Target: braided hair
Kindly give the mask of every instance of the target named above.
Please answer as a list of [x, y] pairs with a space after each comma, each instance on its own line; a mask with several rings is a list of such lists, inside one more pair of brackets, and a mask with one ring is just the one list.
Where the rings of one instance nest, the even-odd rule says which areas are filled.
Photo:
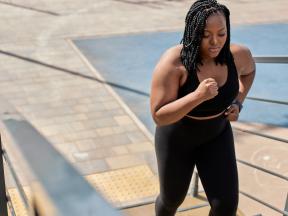
[[232, 55], [230, 49], [230, 13], [229, 9], [225, 6], [219, 3], [215, 0], [197, 0], [191, 7], [187, 14], [185, 21], [185, 28], [183, 37], [180, 43], [183, 43], [183, 47], [180, 54], [182, 63], [185, 67], [189, 73], [194, 73], [199, 70], [198, 65], [202, 65], [202, 60], [200, 54], [200, 47], [202, 39], [207, 18], [212, 14], [221, 13], [225, 16], [226, 22], [227, 34], [227, 38], [223, 48], [215, 59], [216, 64], [220, 63], [222, 65], [230, 62]]

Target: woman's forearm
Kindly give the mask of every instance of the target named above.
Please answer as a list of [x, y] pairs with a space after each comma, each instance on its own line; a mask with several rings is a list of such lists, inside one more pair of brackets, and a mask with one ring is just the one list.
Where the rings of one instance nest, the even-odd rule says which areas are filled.
[[158, 126], [160, 126], [170, 124], [175, 122], [179, 120], [185, 116], [190, 111], [204, 101], [197, 91], [195, 91], [185, 96], [167, 104], [163, 106], [158, 110], [157, 111], [154, 116], [154, 120]]
[[237, 97], [237, 101], [238, 100], [242, 103], [243, 103], [252, 85], [255, 75], [255, 69], [254, 71], [250, 73], [245, 75], [241, 75], [239, 79], [239, 93]]

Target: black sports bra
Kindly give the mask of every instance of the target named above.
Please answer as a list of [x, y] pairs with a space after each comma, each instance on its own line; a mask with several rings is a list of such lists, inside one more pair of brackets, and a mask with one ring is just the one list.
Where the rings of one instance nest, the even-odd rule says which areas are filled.
[[[239, 86], [238, 75], [234, 60], [227, 64], [228, 72], [227, 79], [223, 86], [218, 88], [218, 95], [211, 99], [203, 102], [189, 112], [187, 115], [201, 117], [209, 116], [218, 114], [225, 110], [231, 104], [238, 94], [239, 90]], [[192, 73], [189, 73], [185, 82], [179, 89], [178, 94], [178, 99], [196, 90], [199, 84], [199, 82], [196, 72]]]

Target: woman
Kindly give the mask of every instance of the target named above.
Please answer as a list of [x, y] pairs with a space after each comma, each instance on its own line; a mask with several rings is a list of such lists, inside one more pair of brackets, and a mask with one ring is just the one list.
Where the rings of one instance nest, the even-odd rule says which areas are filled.
[[230, 30], [229, 9], [213, 0], [198, 0], [191, 7], [186, 18], [184, 35], [181, 44], [168, 49], [163, 55], [156, 66], [153, 74], [150, 103], [152, 116], [157, 125], [155, 135], [155, 144], [160, 184], [160, 194], [157, 198], [155, 208], [156, 216], [173, 216], [186, 195], [195, 165], [211, 207], [209, 215], [218, 216], [231, 216], [236, 215], [238, 200], [238, 176], [234, 148], [234, 144], [230, 121], [236, 121], [241, 110], [243, 102], [252, 84], [255, 73], [255, 64], [248, 48], [240, 45], [230, 45]]

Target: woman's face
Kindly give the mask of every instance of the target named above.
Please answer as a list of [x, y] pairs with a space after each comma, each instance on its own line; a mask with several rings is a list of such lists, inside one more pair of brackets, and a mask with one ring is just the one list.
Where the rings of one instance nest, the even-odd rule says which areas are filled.
[[202, 59], [208, 59], [217, 57], [224, 45], [226, 41], [227, 37], [227, 33], [226, 20], [223, 14], [221, 13], [215, 13], [208, 17], [206, 21], [206, 25], [204, 29], [203, 37], [201, 43], [200, 52]]

